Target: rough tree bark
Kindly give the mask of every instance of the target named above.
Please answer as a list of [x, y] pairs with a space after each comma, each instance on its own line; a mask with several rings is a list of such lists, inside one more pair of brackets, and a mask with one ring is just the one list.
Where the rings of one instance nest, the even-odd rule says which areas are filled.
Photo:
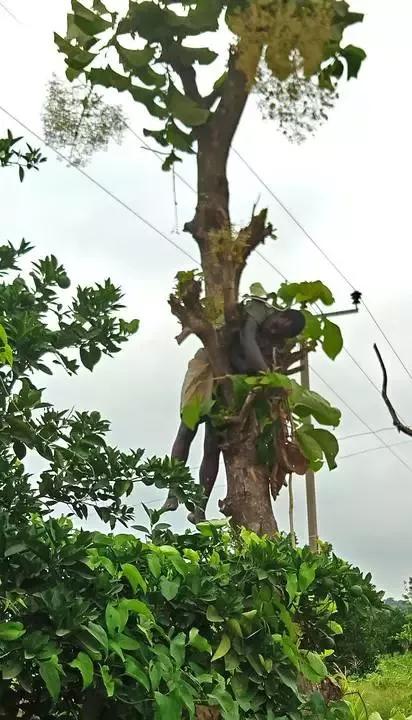
[[[249, 225], [235, 234], [232, 227], [229, 206], [229, 187], [227, 173], [227, 163], [232, 142], [250, 92], [248, 79], [238, 66], [238, 56], [243, 50], [239, 48], [231, 54], [228, 72], [219, 106], [208, 123], [198, 133], [198, 199], [195, 217], [185, 227], [199, 245], [207, 301], [222, 308], [225, 322], [223, 327], [216, 329], [200, 301], [200, 284], [194, 281], [179, 298], [172, 296], [170, 302], [173, 311], [185, 328], [190, 328], [201, 340], [208, 352], [216, 378], [222, 378], [230, 372], [228, 349], [233, 335], [239, 325], [239, 282], [249, 256], [273, 231], [266, 221], [266, 210], [252, 215]], [[260, 534], [274, 534], [277, 530], [270, 495], [270, 469], [258, 463], [256, 451], [257, 426], [252, 413], [243, 429], [234, 425], [227, 429], [223, 452], [227, 478], [227, 497], [220, 503], [222, 511], [237, 524], [245, 526]], [[194, 78], [183, 69], [176, 67], [187, 93], [199, 102], [199, 96]], [[223, 398], [229, 403], [231, 399], [231, 385], [222, 381]], [[257, 68], [260, 56], [260, 49], [256, 48], [254, 60]]]

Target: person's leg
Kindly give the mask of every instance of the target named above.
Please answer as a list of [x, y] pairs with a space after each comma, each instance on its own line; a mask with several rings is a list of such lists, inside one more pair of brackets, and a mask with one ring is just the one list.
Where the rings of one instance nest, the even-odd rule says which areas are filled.
[[[171, 458], [179, 460], [186, 464], [188, 459], [190, 448], [197, 431], [197, 427], [195, 430], [191, 430], [181, 421], [178, 432], [171, 451]], [[177, 509], [179, 502], [172, 490], [169, 490], [168, 496], [162, 508], [163, 511], [173, 511]]]
[[193, 512], [188, 515], [189, 521], [196, 524], [205, 518], [205, 511], [208, 500], [215, 484], [219, 469], [220, 450], [216, 431], [210, 422], [206, 419], [205, 428], [204, 446], [202, 462], [200, 467], [199, 476], [200, 484], [203, 489], [205, 498], [203, 508], [198, 508]]

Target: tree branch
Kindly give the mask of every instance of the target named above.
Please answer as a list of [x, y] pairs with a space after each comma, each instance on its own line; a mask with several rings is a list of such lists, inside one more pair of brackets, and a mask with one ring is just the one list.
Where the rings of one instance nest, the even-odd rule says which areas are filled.
[[379, 361], [382, 371], [383, 376], [382, 391], [382, 396], [392, 418], [394, 426], [396, 427], [398, 431], [412, 437], [412, 428], [409, 427], [403, 424], [399, 418], [397, 413], [388, 397], [387, 392], [388, 378], [387, 371], [385, 366], [381, 355], [376, 344], [374, 344], [374, 349]]
[[244, 266], [252, 252], [269, 237], [273, 236], [274, 231], [273, 227], [270, 223], [266, 224], [268, 211], [267, 209], [263, 209], [259, 214], [255, 215], [253, 213], [249, 225], [244, 228], [239, 232], [238, 241], [239, 244], [242, 249], [242, 261]]
[[174, 315], [178, 318], [182, 325], [184, 335], [187, 335], [189, 330], [198, 336], [208, 353], [215, 376], [222, 376], [227, 374], [228, 370], [223, 360], [219, 347], [218, 335], [216, 329], [207, 316], [204, 308], [201, 303], [201, 298], [202, 284], [198, 280], [192, 279], [184, 281], [175, 294], [172, 294], [169, 298], [169, 304]]
[[196, 80], [196, 70], [191, 66], [187, 66], [175, 61], [170, 63], [172, 68], [179, 76], [181, 80], [185, 94], [202, 107], [207, 106], [205, 100], [201, 95], [198, 88]]

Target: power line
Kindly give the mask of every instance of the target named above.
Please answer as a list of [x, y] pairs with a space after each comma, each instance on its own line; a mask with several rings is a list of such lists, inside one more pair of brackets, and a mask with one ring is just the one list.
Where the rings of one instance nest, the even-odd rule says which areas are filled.
[[[274, 193], [271, 189], [256, 172], [237, 150], [233, 150], [250, 171], [261, 183], [276, 200], [282, 208], [315, 246], [326, 258], [354, 291], [355, 288], [345, 276], [340, 271], [338, 267], [334, 264], [301, 224], [292, 214], [280, 199]], [[343, 350], [357, 367], [376, 391], [381, 394], [380, 389], [346, 347]], [[264, 255], [259, 250], [255, 250], [256, 254], [274, 270], [287, 283], [287, 278], [281, 270], [277, 267]], [[147, 149], [151, 151], [160, 159], [162, 159], [161, 153], [154, 149], [128, 125], [129, 130]], [[391, 347], [394, 352], [396, 353], [389, 340], [379, 325], [367, 306], [363, 303], [364, 307]], [[195, 189], [181, 174], [176, 172], [176, 177], [188, 187], [192, 192], [196, 193]]]
[[[173, 246], [197, 264], [197, 260], [183, 248], [141, 215], [105, 186], [84, 170], [73, 162], [57, 149], [47, 143], [44, 138], [28, 126], [2, 106], [0, 104], [0, 110], [10, 118], [34, 136], [39, 141], [50, 148], [55, 154], [77, 170], [81, 174], [92, 183], [119, 204], [134, 215], [138, 219]], [[368, 429], [372, 434], [376, 434], [370, 426], [341, 398], [340, 399], [345, 405]], [[286, 280], [285, 275], [269, 261], [263, 256], [266, 262], [268, 262], [275, 271]], [[364, 370], [359, 366], [362, 371], [374, 387], [380, 392], [378, 388]], [[407, 464], [393, 452], [396, 458], [405, 465]], [[332, 391], [338, 398], [340, 397], [334, 389], [329, 386]], [[318, 373], [316, 373], [321, 380], [328, 386], [328, 385]], [[407, 467], [412, 473], [412, 468]], [[354, 358], [348, 353], [352, 359]], [[387, 448], [388, 446], [384, 443]]]
[[336, 438], [340, 441], [343, 441], [360, 437], [368, 436], [372, 434], [375, 435], [376, 433], [380, 433], [390, 431], [394, 431], [396, 428], [394, 426], [388, 427], [387, 427], [374, 430], [375, 431], [370, 431], [352, 434]]
[[[138, 141], [147, 149], [155, 154], [161, 161], [163, 160], [162, 155], [160, 152], [153, 148], [139, 135], [127, 124], [127, 127], [131, 134], [135, 136]], [[256, 249], [255, 253], [267, 264], [286, 282], [287, 278], [260, 250]], [[196, 188], [183, 176], [177, 171], [175, 171], [175, 174], [178, 179], [195, 194], [197, 193]]]
[[[326, 260], [329, 264], [349, 286], [353, 291], [357, 290], [350, 280], [316, 241], [313, 237], [279, 197], [256, 171], [239, 151], [233, 148], [233, 152], [274, 199], [282, 209], [301, 231], [310, 242]], [[391, 341], [366, 303], [363, 301], [363, 305], [366, 311], [400, 363], [410, 379], [412, 380], [412, 374], [407, 367]]]
[[311, 372], [320, 379], [323, 384], [328, 388], [349, 411], [366, 427], [370, 434], [372, 434], [382, 443], [382, 447], [384, 447], [390, 451], [392, 455], [412, 473], [412, 468], [409, 464], [396, 454], [391, 445], [387, 443], [377, 435], [379, 431], [374, 430], [360, 415], [357, 411], [352, 408], [347, 402], [333, 387], [312, 368]]
[[22, 24], [21, 20], [0, 0], [0, 7], [14, 20], [19, 24]]
[[[412, 444], [412, 440], [410, 439], [391, 444], [387, 446], [383, 445], [376, 447], [368, 448], [358, 451], [341, 456], [337, 459], [344, 460], [372, 452], [375, 452], [385, 450], [391, 450], [396, 447], [408, 444]], [[162, 498], [157, 498], [143, 503], [148, 506], [153, 505], [160, 502]], [[214, 489], [218, 489], [226, 487], [226, 483], [220, 483], [216, 485], [215, 484]], [[192, 471], [199, 469], [197, 468], [191, 468]], [[394, 456], [400, 459], [402, 459], [397, 456]]]
[[138, 219], [153, 231], [177, 249], [187, 257], [198, 265], [198, 260], [181, 246], [170, 238], [133, 208], [125, 202], [109, 189], [80, 167], [74, 163], [66, 156], [54, 147], [46, 142], [44, 138], [25, 124], [18, 118], [0, 105], [0, 110], [11, 119], [16, 122], [28, 132], [32, 134], [37, 140], [48, 147], [59, 157], [66, 162], [107, 195], [125, 209], [134, 215]]
[[[372, 448], [362, 450], [345, 455], [342, 456], [338, 459], [342, 460], [354, 457], [360, 455], [383, 450], [392, 450], [392, 448], [408, 444], [412, 442], [411, 440], [405, 440], [385, 446], [380, 446]], [[399, 456], [395, 455], [400, 459]]]

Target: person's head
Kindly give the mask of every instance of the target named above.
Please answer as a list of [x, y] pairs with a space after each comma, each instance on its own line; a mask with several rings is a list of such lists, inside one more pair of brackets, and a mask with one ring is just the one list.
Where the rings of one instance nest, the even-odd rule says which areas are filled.
[[286, 339], [294, 338], [299, 335], [303, 330], [305, 326], [305, 318], [302, 312], [297, 310], [291, 309], [283, 310], [283, 311], [274, 309], [272, 313], [267, 317], [262, 326], [263, 331], [269, 333], [273, 338]]

